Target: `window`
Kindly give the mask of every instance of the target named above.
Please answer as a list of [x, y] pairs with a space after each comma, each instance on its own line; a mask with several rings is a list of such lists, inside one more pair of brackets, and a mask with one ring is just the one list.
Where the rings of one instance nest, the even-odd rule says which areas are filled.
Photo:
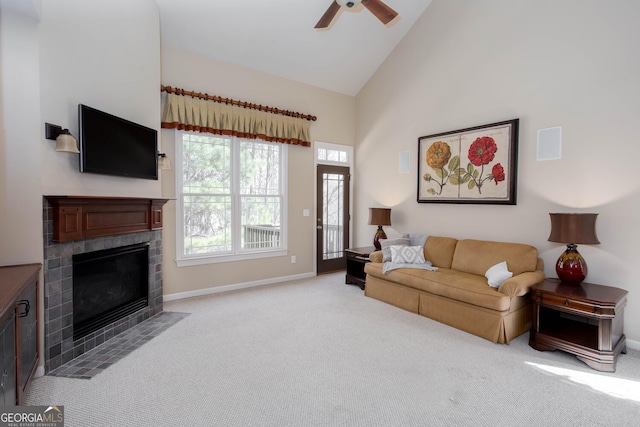
[[176, 187], [178, 191], [178, 265], [190, 265], [199, 263], [282, 255], [286, 248], [286, 233], [284, 215], [286, 208], [285, 182], [287, 145], [278, 143], [272, 143], [259, 140], [185, 132], [177, 132], [176, 149]]
[[349, 166], [353, 166], [353, 147], [342, 145], [317, 141], [314, 145], [315, 147], [316, 164], [332, 164]]
[[317, 150], [317, 158], [319, 161], [343, 163], [348, 163], [348, 153], [345, 151], [332, 149], [322, 148], [319, 147]]

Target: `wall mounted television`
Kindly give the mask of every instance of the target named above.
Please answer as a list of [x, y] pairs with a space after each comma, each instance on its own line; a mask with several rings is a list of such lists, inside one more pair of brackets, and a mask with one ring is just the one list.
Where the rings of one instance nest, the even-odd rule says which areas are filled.
[[158, 180], [158, 155], [157, 132], [158, 131], [79, 103], [79, 113], [80, 165], [80, 172], [119, 176], [154, 180]]

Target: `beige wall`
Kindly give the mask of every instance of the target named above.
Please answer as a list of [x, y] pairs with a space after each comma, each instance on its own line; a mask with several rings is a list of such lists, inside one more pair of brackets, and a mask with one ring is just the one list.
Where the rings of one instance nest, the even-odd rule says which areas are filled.
[[55, 142], [44, 139], [44, 122], [58, 124], [78, 136], [78, 104], [83, 103], [156, 129], [160, 123], [160, 50], [159, 17], [157, 6], [153, 0], [135, 2], [117, 0], [101, 6], [98, 14], [94, 4], [79, 0], [58, 0], [54, 3], [25, 0], [2, 0], [0, 19], [0, 79], [2, 94], [2, 107], [0, 111], [0, 160], [3, 165], [0, 182], [1, 215], [0, 220], [0, 265], [43, 261], [42, 228], [42, 195], [105, 195], [158, 197], [162, 191], [159, 181], [139, 180], [79, 173], [79, 155], [55, 152]]
[[[135, 1], [119, 0], [101, 6], [98, 13], [95, 4], [80, 0], [59, 0], [55, 2], [44, 2], [42, 21], [40, 25], [41, 114], [42, 121], [57, 124], [69, 129], [74, 135], [78, 136], [78, 104], [84, 104], [160, 131], [160, 102], [160, 44], [159, 13], [154, 0]], [[80, 174], [79, 169], [79, 156], [54, 152], [56, 143], [42, 139], [39, 144], [42, 152], [42, 186], [44, 194], [149, 197], [159, 197], [162, 185], [157, 181], [125, 178], [94, 174]]]
[[15, 0], [9, 3], [5, 0], [0, 6], [0, 90], [2, 97], [0, 108], [0, 265], [7, 265], [42, 262], [42, 210], [40, 162], [40, 141], [42, 137], [39, 104], [40, 95], [39, 72], [39, 57], [38, 18], [36, 13], [25, 14]]
[[[315, 268], [314, 251], [315, 217], [313, 213], [315, 205], [314, 192], [314, 157], [312, 148], [291, 145], [288, 150], [289, 155], [288, 188], [288, 255], [263, 259], [183, 267], [178, 267], [176, 263], [176, 244], [175, 202], [171, 202], [164, 207], [165, 218], [163, 238], [164, 244], [164, 294], [170, 298], [209, 292], [211, 288], [227, 285], [239, 286], [267, 282], [271, 279], [312, 274]], [[347, 96], [236, 66], [164, 45], [162, 49], [162, 84], [299, 112], [318, 116], [317, 121], [311, 124], [312, 140], [349, 145], [353, 145], [355, 132], [355, 98]], [[162, 130], [163, 148], [171, 159], [175, 159], [175, 132], [171, 130]], [[171, 198], [176, 197], [174, 171], [165, 172], [163, 174], [163, 196]], [[303, 209], [309, 209], [312, 213], [307, 218], [303, 216]], [[291, 255], [296, 255], [296, 264], [291, 263]]]
[[[160, 50], [159, 17], [157, 6], [153, 0], [135, 1], [115, 0], [99, 5], [81, 0], [61, 0], [41, 2], [37, 0], [2, 0], [0, 4], [0, 87], [1, 91], [0, 126], [0, 265], [43, 262], [42, 215], [42, 195], [88, 195], [158, 197], [162, 191], [159, 181], [137, 180], [79, 173], [79, 155], [55, 153], [55, 142], [44, 139], [44, 122], [62, 125], [78, 137], [77, 103], [84, 103], [157, 129], [160, 124]], [[40, 323], [41, 349], [44, 341], [44, 323]], [[44, 318], [42, 299], [39, 318]]]
[[[640, 28], [635, 22], [640, 13], [640, 2], [591, 0], [516, 2], [509, 0], [435, 0], [405, 38], [356, 98], [356, 219], [356, 244], [367, 244], [375, 230], [366, 224], [368, 206], [391, 206], [393, 227], [385, 227], [389, 236], [411, 231], [455, 237], [525, 242], [536, 246], [545, 261], [547, 277], [555, 277], [554, 263], [565, 246], [547, 241], [550, 229], [549, 212], [598, 212], [597, 233], [602, 244], [578, 247], [590, 266], [587, 281], [616, 286], [629, 291], [624, 327], [628, 338], [640, 342], [640, 289], [635, 268], [637, 245], [640, 235], [637, 219], [640, 208], [640, 180], [636, 177], [640, 146], [637, 141], [637, 122], [640, 115], [640, 59], [638, 55]], [[417, 204], [417, 137], [511, 119], [520, 118], [518, 177], [517, 206]], [[562, 160], [536, 161], [537, 129], [563, 126]], [[398, 152], [408, 150], [411, 154], [411, 174], [398, 174]]]

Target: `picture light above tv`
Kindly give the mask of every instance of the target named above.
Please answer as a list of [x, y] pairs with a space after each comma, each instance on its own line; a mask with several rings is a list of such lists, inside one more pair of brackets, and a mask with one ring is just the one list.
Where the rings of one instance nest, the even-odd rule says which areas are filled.
[[79, 103], [80, 172], [119, 176], [154, 180], [158, 180], [158, 150], [157, 131], [144, 126]]

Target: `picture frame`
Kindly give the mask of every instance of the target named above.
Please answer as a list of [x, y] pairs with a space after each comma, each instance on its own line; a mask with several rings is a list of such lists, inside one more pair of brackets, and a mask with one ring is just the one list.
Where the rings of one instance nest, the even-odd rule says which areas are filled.
[[510, 120], [425, 136], [418, 138], [418, 170], [417, 203], [495, 204], [515, 205], [517, 186], [517, 159], [519, 119]]

